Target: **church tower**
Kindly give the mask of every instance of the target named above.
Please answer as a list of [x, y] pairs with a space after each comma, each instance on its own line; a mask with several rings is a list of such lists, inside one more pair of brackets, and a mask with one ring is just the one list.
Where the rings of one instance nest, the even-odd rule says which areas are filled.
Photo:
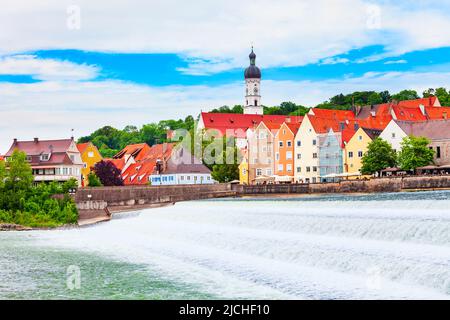
[[245, 80], [246, 92], [244, 108], [244, 114], [263, 114], [263, 108], [261, 105], [260, 87], [261, 79], [261, 72], [259, 68], [255, 65], [256, 55], [253, 51], [253, 46], [252, 50], [249, 56], [250, 62], [250, 66], [246, 68], [244, 74]]

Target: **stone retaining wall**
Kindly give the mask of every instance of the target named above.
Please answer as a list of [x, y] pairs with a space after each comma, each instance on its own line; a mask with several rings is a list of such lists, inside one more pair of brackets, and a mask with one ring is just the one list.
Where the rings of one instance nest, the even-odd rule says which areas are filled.
[[231, 196], [237, 194], [231, 188], [230, 184], [215, 184], [213, 185], [199, 185], [153, 186], [108, 187], [88, 188], [83, 188], [78, 190], [75, 196], [75, 201], [79, 210], [102, 210], [106, 208], [139, 206], [140, 207], [162, 203], [166, 203], [193, 200]]
[[367, 180], [348, 180], [335, 183], [299, 184], [258, 185], [248, 185], [250, 186], [236, 185], [232, 187], [238, 194], [243, 195], [270, 194], [285, 194], [296, 193], [300, 194], [327, 193], [358, 193], [381, 192], [397, 192], [409, 190], [446, 189], [450, 189], [450, 176], [423, 176], [417, 177], [414, 176], [410, 177], [402, 177], [382, 178]]

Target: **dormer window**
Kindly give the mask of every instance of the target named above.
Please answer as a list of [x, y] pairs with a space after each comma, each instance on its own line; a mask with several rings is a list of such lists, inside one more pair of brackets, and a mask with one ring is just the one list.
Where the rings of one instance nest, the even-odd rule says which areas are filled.
[[50, 155], [48, 154], [41, 154], [40, 159], [42, 161], [48, 161], [50, 157]]
[[27, 155], [26, 157], [26, 161], [29, 162], [33, 161], [32, 160], [32, 156]]

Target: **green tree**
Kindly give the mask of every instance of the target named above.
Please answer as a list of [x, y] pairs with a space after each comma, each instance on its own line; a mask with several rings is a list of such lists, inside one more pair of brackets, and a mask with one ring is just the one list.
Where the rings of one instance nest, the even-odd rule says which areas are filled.
[[34, 180], [31, 167], [26, 159], [27, 155], [17, 149], [12, 152], [12, 155], [7, 160], [6, 166], [8, 170], [8, 173], [5, 180], [5, 188], [14, 191], [26, 191], [30, 189]]
[[363, 155], [362, 159], [362, 163], [361, 174], [373, 174], [382, 170], [389, 167], [396, 167], [396, 153], [388, 142], [378, 137], [368, 144], [368, 151]]
[[442, 106], [450, 106], [450, 91], [447, 91], [447, 89], [440, 87], [435, 90], [435, 94], [439, 100]]
[[6, 166], [4, 161], [2, 160], [0, 160], [0, 192], [2, 191], [4, 187], [4, 183], [6, 176]]
[[103, 186], [103, 185], [100, 180], [94, 172], [90, 172], [88, 176], [88, 186], [91, 187], [98, 187]]
[[367, 105], [375, 105], [383, 103], [383, 100], [379, 93], [376, 92], [372, 92], [368, 97]]
[[425, 137], [418, 137], [410, 136], [404, 138], [401, 144], [402, 146], [401, 150], [398, 156], [398, 160], [400, 167], [404, 170], [415, 170], [416, 168], [428, 165], [433, 162], [434, 151], [427, 146], [430, 144], [430, 140]]
[[419, 96], [415, 90], [403, 90], [398, 93], [393, 95], [392, 98], [392, 99], [397, 101], [410, 100], [418, 99], [419, 97]]

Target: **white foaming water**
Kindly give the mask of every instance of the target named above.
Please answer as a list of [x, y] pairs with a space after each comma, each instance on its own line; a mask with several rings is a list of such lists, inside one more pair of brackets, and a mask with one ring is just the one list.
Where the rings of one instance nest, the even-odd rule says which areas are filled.
[[93, 252], [127, 262], [147, 264], [163, 277], [192, 284], [207, 292], [226, 298], [268, 298], [357, 299], [425, 298], [450, 299], [450, 192], [438, 200], [415, 200], [415, 195], [407, 195], [401, 200], [396, 200], [397, 195], [389, 195], [373, 202], [348, 198], [329, 201], [299, 199], [259, 201], [255, 200], [205, 201], [179, 203], [174, 206], [145, 210], [138, 215], [83, 229], [32, 233], [36, 245], [53, 246]]

